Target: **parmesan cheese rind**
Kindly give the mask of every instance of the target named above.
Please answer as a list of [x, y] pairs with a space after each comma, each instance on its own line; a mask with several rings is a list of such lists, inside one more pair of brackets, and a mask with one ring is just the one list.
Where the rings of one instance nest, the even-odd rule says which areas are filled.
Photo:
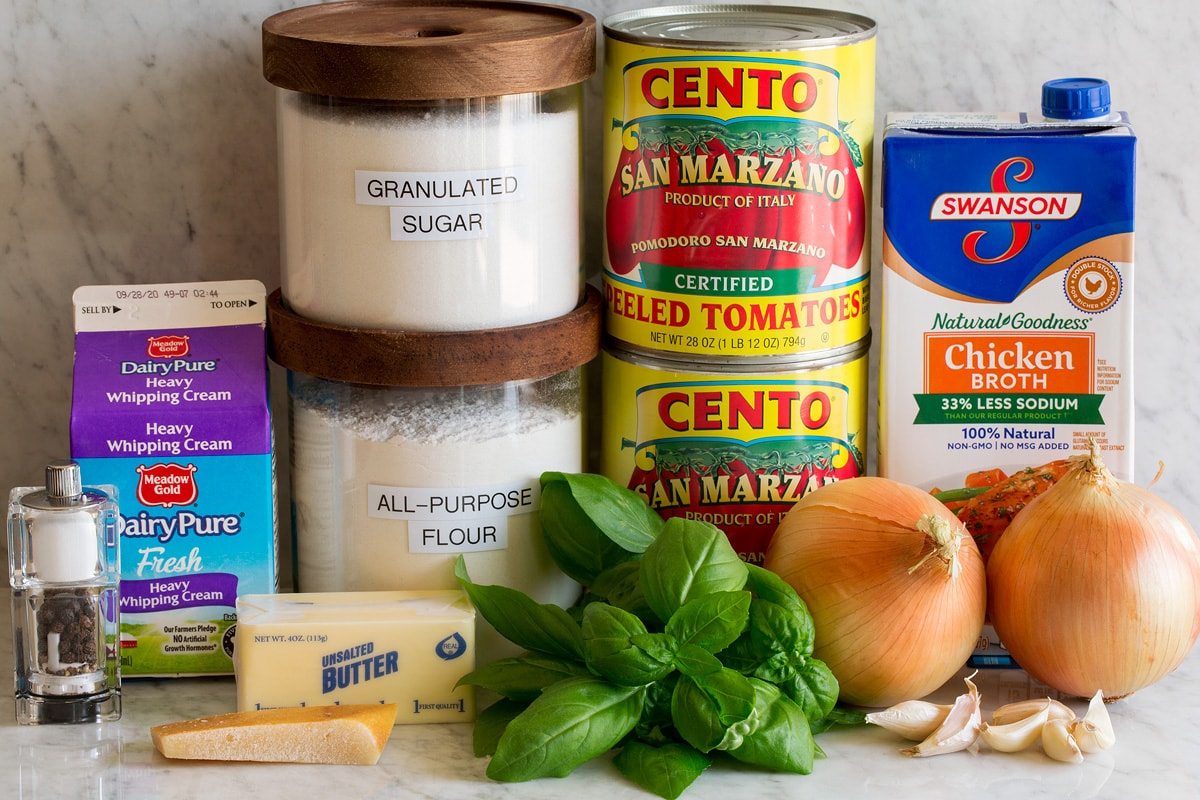
[[236, 712], [160, 725], [151, 728], [151, 735], [155, 748], [166, 758], [186, 759], [354, 765], [371, 765], [376, 764], [395, 724], [396, 708], [394, 704], [316, 706]]

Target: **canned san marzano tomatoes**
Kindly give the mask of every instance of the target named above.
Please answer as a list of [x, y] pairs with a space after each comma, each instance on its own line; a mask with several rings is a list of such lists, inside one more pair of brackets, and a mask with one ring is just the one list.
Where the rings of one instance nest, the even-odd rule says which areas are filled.
[[609, 124], [604, 153], [606, 188], [604, 270], [608, 335], [635, 347], [706, 357], [794, 356], [851, 345], [868, 335], [869, 198], [874, 106], [874, 22], [864, 17], [822, 10], [764, 6], [682, 6], [621, 13], [606, 19], [605, 99]]
[[775, 364], [752, 371], [635, 353], [609, 345], [602, 355], [601, 472], [611, 479], [640, 493], [663, 518], [682, 517], [707, 521], [724, 530], [742, 559], [759, 564], [778, 523], [798, 499], [823, 485], [865, 474], [867, 369], [869, 338], [820, 358]]

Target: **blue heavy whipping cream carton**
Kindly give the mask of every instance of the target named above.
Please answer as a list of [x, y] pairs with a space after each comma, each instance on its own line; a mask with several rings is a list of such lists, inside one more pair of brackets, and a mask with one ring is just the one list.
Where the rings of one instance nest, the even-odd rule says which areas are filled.
[[237, 596], [277, 591], [277, 530], [273, 449], [265, 339], [265, 289], [259, 281], [241, 281], [127, 286], [86, 286], [74, 292], [75, 346], [71, 425], [71, 452], [89, 482], [115, 484], [120, 496], [120, 556], [121, 666], [124, 676], [172, 676], [231, 673]]

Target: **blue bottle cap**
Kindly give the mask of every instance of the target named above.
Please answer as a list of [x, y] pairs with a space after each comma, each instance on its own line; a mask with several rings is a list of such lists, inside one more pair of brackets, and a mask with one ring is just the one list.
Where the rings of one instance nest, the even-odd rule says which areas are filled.
[[1101, 117], [1109, 115], [1111, 104], [1109, 83], [1105, 80], [1096, 78], [1067, 78], [1048, 81], [1042, 86], [1042, 107], [1043, 115], [1048, 118], [1069, 120]]

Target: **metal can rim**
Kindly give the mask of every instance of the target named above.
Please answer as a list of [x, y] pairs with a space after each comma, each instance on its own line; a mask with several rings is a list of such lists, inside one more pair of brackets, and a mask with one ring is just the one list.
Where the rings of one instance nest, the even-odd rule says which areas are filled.
[[639, 366], [673, 371], [722, 375], [757, 374], [786, 374], [818, 370], [854, 362], [869, 355], [872, 337], [869, 330], [863, 338], [837, 347], [801, 354], [760, 358], [750, 357], [693, 355], [645, 348], [605, 336], [602, 349], [605, 353]]
[[[696, 5], [677, 5], [620, 12], [604, 18], [602, 25], [605, 35], [609, 38], [630, 43], [680, 49], [738, 51], [782, 51], [833, 48], [870, 40], [875, 36], [877, 25], [873, 19], [862, 15], [829, 9], [788, 6], [723, 4]], [[744, 30], [769, 21], [779, 24], [782, 31], [784, 22], [792, 21], [796, 33], [811, 32], [816, 23], [826, 23], [825, 34], [818, 33], [807, 37], [734, 41], [727, 38], [685, 38], [665, 32], [651, 33], [648, 28], [691, 23], [691, 30], [697, 30], [696, 23], [707, 19], [713, 22], [721, 21], [730, 31]]]

